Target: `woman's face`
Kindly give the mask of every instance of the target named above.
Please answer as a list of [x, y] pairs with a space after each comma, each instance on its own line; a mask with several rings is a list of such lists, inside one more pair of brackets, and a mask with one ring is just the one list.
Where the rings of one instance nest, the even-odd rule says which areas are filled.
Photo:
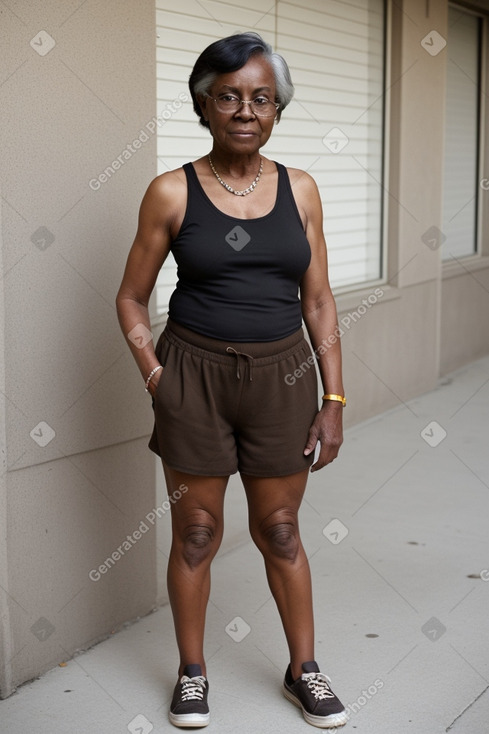
[[[229, 154], [249, 155], [254, 153], [266, 143], [272, 132], [275, 116], [267, 117], [256, 116], [251, 110], [249, 105], [241, 105], [235, 113], [223, 113], [218, 110], [215, 102], [207, 96], [200, 100], [204, 118], [209, 122], [211, 133], [214, 139], [214, 146]], [[215, 98], [222, 94], [233, 94], [241, 100], [253, 100], [259, 96], [266, 96], [270, 101], [275, 102], [275, 82], [273, 70], [269, 62], [261, 54], [253, 57], [239, 70], [218, 76], [209, 91], [210, 97]]]

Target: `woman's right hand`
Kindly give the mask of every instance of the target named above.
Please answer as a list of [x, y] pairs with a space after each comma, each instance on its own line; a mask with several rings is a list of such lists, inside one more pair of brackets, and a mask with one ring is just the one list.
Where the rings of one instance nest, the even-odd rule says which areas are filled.
[[[182, 169], [162, 174], [152, 181], [145, 194], [140, 208], [138, 230], [127, 260], [123, 278], [116, 299], [117, 313], [122, 332], [135, 359], [144, 382], [158, 359], [154, 351], [152, 340], [146, 338], [151, 332], [151, 324], [148, 309], [148, 303], [159, 273], [171, 248], [171, 244], [177, 235], [185, 214], [187, 191], [186, 177]], [[136, 327], [140, 330], [139, 334], [144, 336], [144, 345], [136, 343], [131, 337]], [[147, 385], [152, 397], [161, 375], [159, 375]]]
[[148, 386], [148, 390], [152, 397], [154, 398], [159, 381], [164, 370], [164, 368], [162, 368], [157, 371], [151, 379]]

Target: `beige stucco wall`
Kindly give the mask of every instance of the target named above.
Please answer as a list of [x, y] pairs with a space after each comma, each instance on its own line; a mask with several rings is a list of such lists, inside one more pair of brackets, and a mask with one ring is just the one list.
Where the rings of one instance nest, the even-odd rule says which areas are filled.
[[[146, 447], [153, 417], [135, 365], [117, 325], [114, 300], [135, 228], [139, 202], [156, 169], [156, 141], [151, 134], [106, 182], [92, 188], [88, 185], [124, 151], [155, 114], [154, 3], [129, 0], [72, 7], [55, 0], [47, 4], [12, 3], [0, 9], [7, 39], [0, 110], [3, 133], [2, 236], [0, 301], [0, 390], [1, 394], [0, 449], [6, 465], [0, 477], [0, 697], [9, 695], [16, 685], [39, 674], [166, 599], [164, 573], [170, 538], [168, 513], [146, 531], [103, 577], [94, 582], [88, 575], [140, 527], [145, 518], [166, 496], [159, 466], [155, 491], [155, 460]], [[387, 279], [374, 303], [361, 307], [377, 287], [337, 295], [343, 345], [348, 406], [344, 416], [349, 426], [434, 387], [441, 373], [489, 351], [487, 312], [488, 271], [478, 265], [473, 275], [483, 283], [476, 286], [471, 275], [442, 267], [440, 251], [428, 248], [420, 238], [431, 226], [441, 227], [445, 53], [430, 56], [419, 43], [432, 29], [446, 35], [447, 0], [424, 1], [411, 0], [391, 6], [388, 95], [386, 206]], [[226, 527], [226, 548], [243, 538], [244, 527]], [[50, 42], [45, 30], [56, 43], [43, 57]]]
[[146, 444], [152, 414], [133, 360], [118, 327], [114, 301], [127, 253], [135, 232], [139, 202], [149, 181], [156, 175], [156, 140], [151, 134], [98, 189], [88, 185], [127, 148], [155, 114], [154, 9], [151, 2], [114, 1], [92, 4], [14, 2], [0, 10], [4, 39], [0, 112], [2, 133], [2, 235], [4, 335], [0, 360], [7, 406], [1, 418], [7, 444], [7, 472], [0, 481], [0, 597], [0, 696], [7, 696], [17, 684], [35, 676], [110, 633], [125, 621], [147, 613], [156, 602], [156, 533], [151, 526], [99, 581], [90, 580], [88, 573], [113, 553], [155, 506], [154, 462]]
[[440, 371], [442, 375], [459, 368], [471, 360], [486, 355], [489, 349], [489, 263], [475, 269], [459, 266], [450, 269], [443, 277], [441, 320], [441, 358]]

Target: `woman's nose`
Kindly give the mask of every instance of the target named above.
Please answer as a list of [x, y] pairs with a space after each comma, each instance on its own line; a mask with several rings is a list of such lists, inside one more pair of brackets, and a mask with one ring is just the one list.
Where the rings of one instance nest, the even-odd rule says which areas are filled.
[[251, 102], [247, 101], [243, 101], [235, 114], [237, 116], [245, 120], [248, 120], [255, 117], [255, 115], [251, 107]]

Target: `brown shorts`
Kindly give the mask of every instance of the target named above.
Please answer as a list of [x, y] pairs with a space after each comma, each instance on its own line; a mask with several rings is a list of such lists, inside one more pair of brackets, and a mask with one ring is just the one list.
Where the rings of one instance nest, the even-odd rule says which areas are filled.
[[260, 477], [283, 476], [301, 471], [311, 466], [314, 453], [306, 457], [303, 453], [309, 430], [318, 409], [317, 379], [315, 362], [302, 328], [287, 338], [265, 343], [241, 343], [218, 340], [194, 332], [169, 319], [155, 347], [156, 356], [164, 367], [153, 401], [155, 424], [148, 446], [170, 467], [187, 473], [205, 476], [226, 476], [237, 472]]

